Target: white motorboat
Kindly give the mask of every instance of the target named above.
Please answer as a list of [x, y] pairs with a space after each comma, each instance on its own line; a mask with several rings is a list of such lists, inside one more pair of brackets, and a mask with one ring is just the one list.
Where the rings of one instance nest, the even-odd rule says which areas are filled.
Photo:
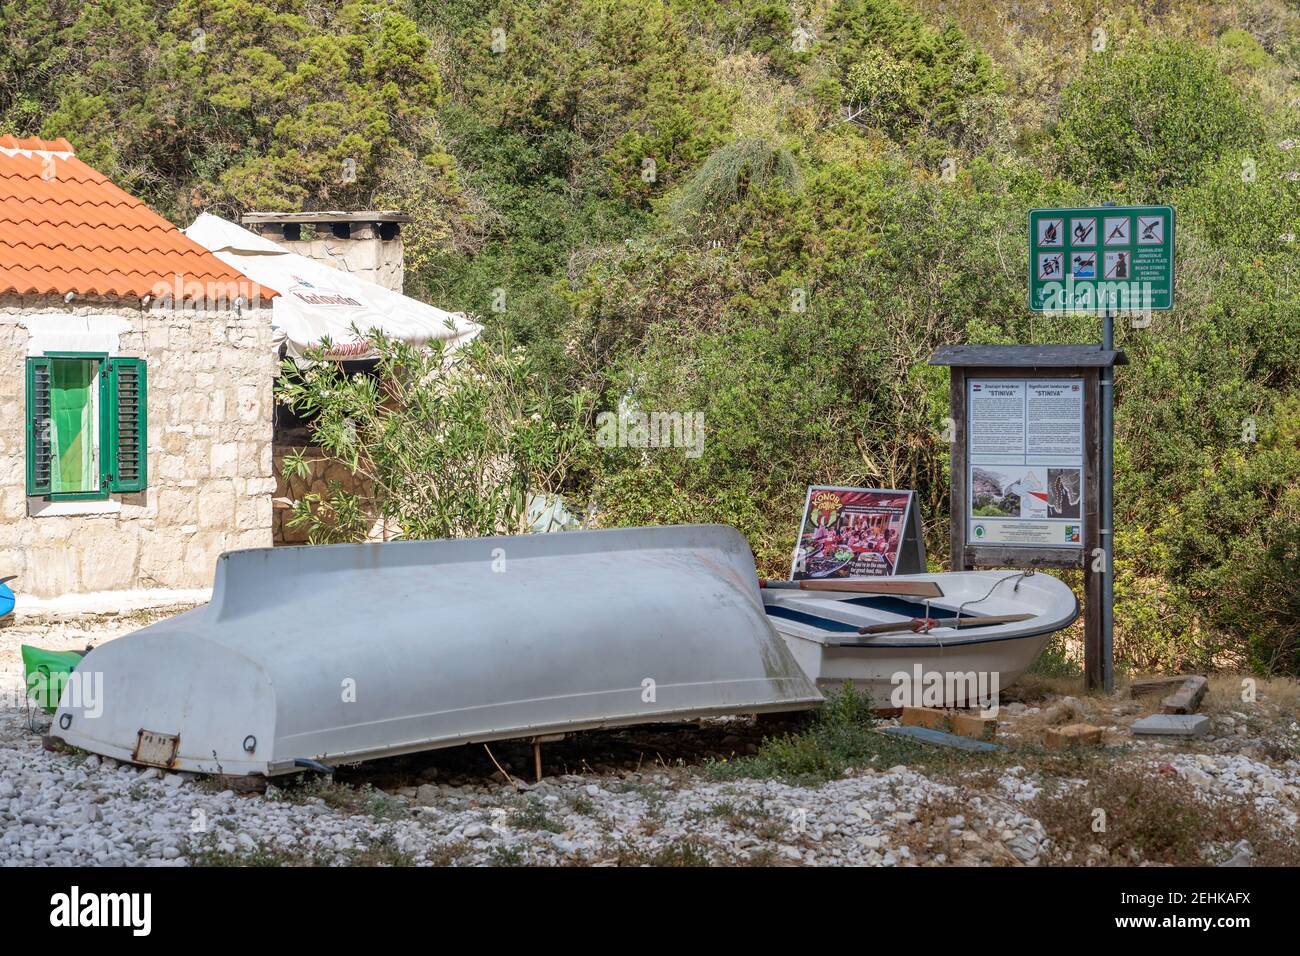
[[[762, 590], [766, 611], [803, 670], [825, 691], [848, 682], [869, 694], [876, 707], [985, 705], [998, 689], [1009, 685], [1033, 665], [1052, 634], [1070, 625], [1080, 613], [1077, 599], [1067, 584], [1045, 573], [999, 570], [897, 576], [880, 579], [887, 587], [931, 582], [933, 597], [797, 589], [791, 583]], [[833, 582], [815, 582], [819, 588], [835, 587]]]

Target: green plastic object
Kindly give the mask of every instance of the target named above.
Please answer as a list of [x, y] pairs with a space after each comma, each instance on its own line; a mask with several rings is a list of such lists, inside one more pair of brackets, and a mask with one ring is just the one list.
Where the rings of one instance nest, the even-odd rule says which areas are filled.
[[41, 708], [51, 715], [55, 713], [63, 689], [71, 673], [83, 658], [85, 651], [53, 651], [21, 644], [21, 654], [23, 661], [27, 692]]

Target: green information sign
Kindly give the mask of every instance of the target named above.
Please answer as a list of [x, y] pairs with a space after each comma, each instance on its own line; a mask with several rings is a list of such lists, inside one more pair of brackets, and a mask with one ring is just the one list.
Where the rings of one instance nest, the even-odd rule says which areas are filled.
[[1029, 307], [1031, 311], [1060, 313], [1113, 311], [1127, 313], [1167, 310], [1173, 307], [1174, 271], [1174, 210], [1170, 206], [1034, 209], [1029, 212]]

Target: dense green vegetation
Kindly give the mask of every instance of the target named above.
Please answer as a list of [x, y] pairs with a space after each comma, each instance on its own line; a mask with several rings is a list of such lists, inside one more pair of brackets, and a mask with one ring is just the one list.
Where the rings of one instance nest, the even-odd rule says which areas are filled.
[[521, 341], [550, 394], [594, 394], [593, 412], [619, 406], [705, 413], [705, 453], [591, 447], [567, 473], [566, 494], [610, 523], [721, 520], [741, 528], [768, 572], [789, 560], [805, 485], [812, 482], [914, 487], [922, 493], [933, 558], [946, 549], [946, 374], [925, 364], [941, 342], [1095, 341], [1096, 321], [1035, 318], [1025, 312], [1025, 211], [1047, 204], [1162, 201], [1178, 209], [1178, 308], [1118, 337], [1133, 362], [1118, 375], [1118, 648], [1135, 667], [1233, 664], [1300, 672], [1300, 278], [1297, 269], [1300, 152], [1278, 144], [1300, 138], [1300, 11], [1295, 0], [993, 3], [975, 0], [824, 0], [796, 4], [731, 0], [322, 0], [0, 0], [0, 132], [68, 136], [85, 159], [183, 224], [204, 208], [229, 216], [251, 208], [402, 207], [420, 219], [408, 232], [408, 291], [477, 315]]
[[[308, 353], [314, 363], [300, 370], [290, 358], [284, 361], [278, 385], [279, 399], [312, 420], [312, 436], [323, 459], [343, 463], [357, 482], [328, 481], [324, 490], [306, 493], [294, 503], [289, 526], [305, 528], [310, 543], [363, 540], [377, 517], [403, 537], [434, 539], [528, 532], [530, 498], [550, 501], [562, 490], [571, 466], [588, 444], [589, 392], [558, 397], [534, 372], [528, 350], [511, 344], [507, 332], [489, 329], [458, 350], [454, 363], [438, 348], [417, 347], [376, 332], [370, 337], [378, 358], [372, 374], [349, 374], [340, 364], [323, 360], [328, 343]], [[317, 451], [299, 448], [285, 457], [285, 474], [309, 478]]]

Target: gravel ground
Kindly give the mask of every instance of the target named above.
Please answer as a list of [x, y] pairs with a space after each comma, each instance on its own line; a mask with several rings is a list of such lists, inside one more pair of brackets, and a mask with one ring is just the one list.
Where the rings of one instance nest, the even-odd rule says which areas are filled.
[[[1282, 708], [1265, 721], [1258, 711], [1217, 711], [1214, 735], [1193, 745], [1132, 740], [1126, 727], [1144, 708], [1130, 701], [1064, 697], [1029, 699], [1003, 707], [998, 736], [1016, 750], [977, 773], [901, 765], [853, 768], [837, 780], [801, 786], [772, 779], [720, 779], [705, 766], [707, 757], [741, 757], [757, 748], [764, 732], [745, 719], [710, 722], [697, 729], [586, 736], [555, 746], [540, 784], [503, 778], [477, 749], [450, 750], [418, 762], [348, 770], [337, 782], [311, 781], [252, 795], [220, 791], [210, 780], [131, 767], [84, 754], [46, 752], [31, 727], [23, 699], [19, 643], [66, 649], [100, 643], [141, 626], [136, 620], [21, 621], [0, 631], [0, 861], [5, 865], [162, 865], [279, 863], [476, 865], [495, 864], [1041, 865], [1065, 860], [1044, 823], [1031, 814], [1045, 796], [1089, 785], [1089, 778], [1127, 765], [1152, 778], [1182, 780], [1219, 806], [1247, 806], [1294, 837], [1300, 800], [1300, 725]], [[1031, 743], [1046, 725], [1079, 718], [1107, 727], [1108, 756], [1079, 763], [1077, 780], [1034, 765], [1043, 753]], [[526, 751], [503, 744], [496, 756], [507, 768], [528, 766]], [[1233, 863], [1250, 862], [1249, 848], [1234, 847]]]

